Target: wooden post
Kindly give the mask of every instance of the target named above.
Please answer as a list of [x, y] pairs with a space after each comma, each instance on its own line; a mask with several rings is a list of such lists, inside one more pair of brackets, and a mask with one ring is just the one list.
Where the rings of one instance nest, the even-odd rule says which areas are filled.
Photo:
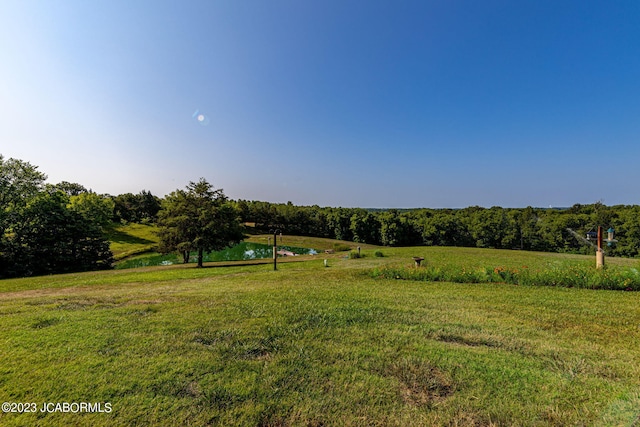
[[602, 226], [598, 226], [597, 235], [597, 241], [596, 264], [596, 268], [598, 269], [603, 268], [605, 263], [604, 256], [604, 252], [602, 248], [603, 238], [603, 228]]
[[274, 230], [273, 241], [273, 263], [274, 271], [278, 270], [277, 269], [277, 246], [276, 242], [277, 230]]

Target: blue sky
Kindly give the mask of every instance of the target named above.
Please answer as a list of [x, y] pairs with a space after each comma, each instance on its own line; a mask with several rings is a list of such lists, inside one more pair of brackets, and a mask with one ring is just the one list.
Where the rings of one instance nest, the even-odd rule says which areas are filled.
[[49, 182], [76, 181], [100, 193], [118, 194], [146, 189], [161, 196], [203, 177], [232, 198], [310, 205], [356, 207], [570, 206], [575, 203], [640, 204], [640, 1], [339, 1], [225, 0], [189, 1], [7, 1], [0, 3], [0, 154], [32, 162], [49, 176]]

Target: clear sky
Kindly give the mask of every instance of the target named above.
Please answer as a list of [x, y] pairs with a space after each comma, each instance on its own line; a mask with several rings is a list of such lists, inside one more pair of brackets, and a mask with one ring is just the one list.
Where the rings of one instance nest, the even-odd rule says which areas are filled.
[[538, 0], [423, 0], [419, 1], [331, 0], [212, 0], [192, 1], [94, 0], [7, 0], [0, 2], [0, 154], [29, 161], [49, 176], [49, 182], [75, 181], [99, 193], [117, 194], [149, 190], [160, 197], [203, 177], [232, 198], [324, 206], [363, 207], [569, 206], [575, 203], [640, 204], [640, 1]]

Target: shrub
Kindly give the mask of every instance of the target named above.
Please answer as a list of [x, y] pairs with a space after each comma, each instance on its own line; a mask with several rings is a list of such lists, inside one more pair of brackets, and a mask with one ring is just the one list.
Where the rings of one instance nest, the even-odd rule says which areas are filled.
[[359, 252], [355, 251], [351, 251], [348, 258], [353, 259], [363, 258], [364, 256], [365, 255], [361, 255]]
[[348, 245], [341, 243], [334, 243], [334, 245], [333, 246], [335, 251], [339, 252], [343, 251], [347, 251], [351, 250], [351, 247]]
[[384, 257], [384, 254], [380, 251], [378, 250], [374, 252], [374, 256], [377, 257]]

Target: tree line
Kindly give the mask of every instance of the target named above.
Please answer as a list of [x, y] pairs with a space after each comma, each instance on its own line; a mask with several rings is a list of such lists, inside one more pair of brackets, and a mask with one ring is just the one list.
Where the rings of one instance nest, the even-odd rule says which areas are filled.
[[487, 208], [475, 206], [459, 209], [446, 209], [370, 210], [359, 208], [341, 208], [310, 206], [296, 206], [290, 203], [276, 204], [267, 202], [239, 200], [235, 204], [243, 221], [250, 224], [255, 231], [266, 232], [271, 228], [277, 227], [289, 234], [314, 236], [387, 246], [454, 246], [588, 254], [593, 253], [593, 243], [586, 239], [587, 232], [597, 230], [598, 226], [615, 229], [618, 243], [606, 250], [610, 256], [636, 257], [640, 254], [640, 206], [634, 205], [607, 206], [600, 202], [585, 205], [577, 204], [567, 208], [509, 208], [495, 207]]
[[46, 176], [30, 163], [15, 159], [6, 159], [0, 154], [0, 278], [25, 276], [112, 268], [113, 258], [105, 232], [114, 223], [154, 223], [158, 225], [160, 241], [159, 251], [181, 253], [186, 263], [190, 252], [197, 252], [200, 267], [203, 253], [223, 248], [241, 241], [244, 232], [262, 233], [278, 227], [285, 234], [320, 237], [389, 246], [455, 246], [593, 254], [592, 243], [585, 239], [586, 234], [600, 226], [615, 228], [618, 244], [606, 250], [610, 256], [637, 257], [640, 253], [640, 205], [607, 206], [600, 202], [586, 205], [577, 204], [567, 209], [481, 207], [475, 206], [462, 209], [372, 209], [308, 206], [297, 206], [292, 204], [228, 199], [221, 190], [216, 190], [204, 179], [191, 183], [183, 190], [176, 190], [162, 199], [144, 190], [137, 194], [99, 195], [77, 183], [62, 182], [54, 185], [46, 183]]

